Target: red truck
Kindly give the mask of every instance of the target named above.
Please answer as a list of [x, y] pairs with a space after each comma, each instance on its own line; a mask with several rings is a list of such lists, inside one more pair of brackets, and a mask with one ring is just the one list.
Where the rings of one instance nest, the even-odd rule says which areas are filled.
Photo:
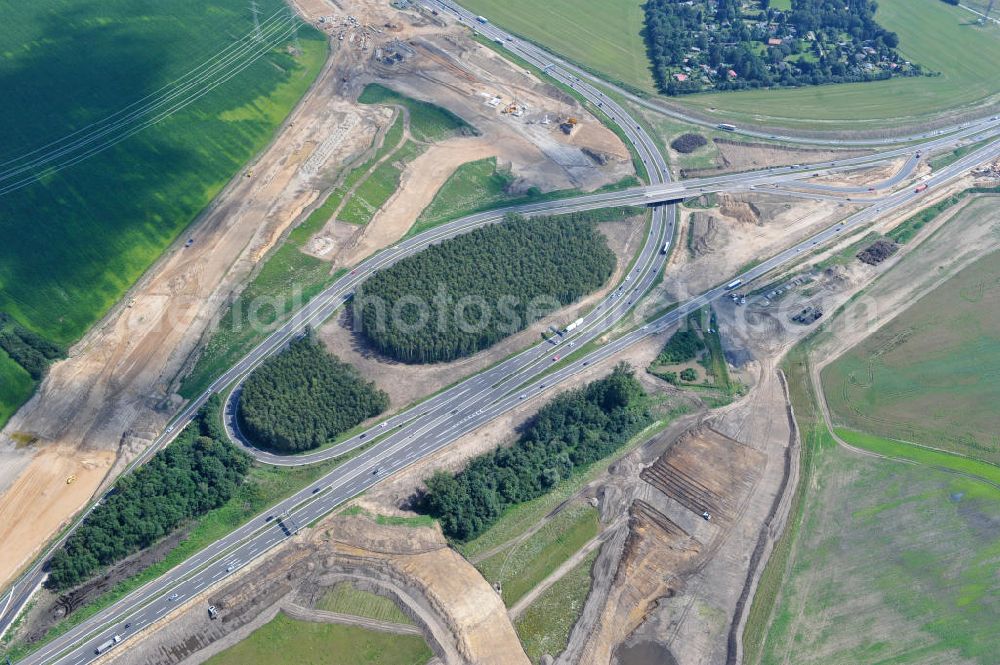
[[914, 191], [915, 193], [919, 193], [924, 191], [929, 188], [927, 184], [922, 184], [918, 186], [917, 186]]

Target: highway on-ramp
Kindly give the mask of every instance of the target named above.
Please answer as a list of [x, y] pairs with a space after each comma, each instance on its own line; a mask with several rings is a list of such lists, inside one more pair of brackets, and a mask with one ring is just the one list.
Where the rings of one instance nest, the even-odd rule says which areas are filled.
[[[385, 476], [446, 445], [462, 435], [596, 362], [681, 319], [685, 314], [725, 294], [721, 286], [695, 298], [661, 318], [573, 362], [553, 368], [554, 347], [539, 344], [401, 414], [397, 414], [366, 435], [321, 452], [320, 460], [355, 449], [356, 455], [310, 487], [282, 502], [269, 515], [275, 519], [257, 518], [114, 605], [77, 626], [22, 661], [28, 663], [56, 662], [83, 663], [93, 658], [95, 645], [129, 622], [125, 636], [167, 614], [172, 608], [224, 578], [236, 569], [280, 543], [292, 531], [322, 515]], [[574, 88], [616, 122], [636, 149], [653, 182], [647, 186], [516, 207], [511, 210], [525, 214], [543, 214], [626, 205], [643, 205], [678, 200], [708, 192], [747, 189], [807, 179], [823, 168], [824, 173], [907, 154], [912, 148], [817, 165], [788, 167], [675, 183], [667, 182], [667, 167], [652, 138], [621, 107], [594, 87], [525, 43], [518, 55], [540, 66], [548, 75]], [[505, 211], [494, 211], [463, 218], [402, 242], [373, 256], [313, 300], [182, 410], [165, 433], [135, 461], [140, 464], [174, 437], [212, 393], [238, 383], [262, 360], [278, 351], [307, 326], [321, 323], [346, 302], [355, 287], [371, 273], [427, 246], [484, 224], [500, 221]], [[565, 353], [580, 346], [622, 318], [655, 280], [665, 260], [659, 249], [674, 236], [674, 217], [661, 206], [655, 206], [649, 235], [630, 278], [586, 317], [583, 324], [558, 346]], [[907, 203], [920, 194], [907, 189], [829, 229], [759, 265], [740, 278], [745, 282], [797, 258], [810, 248]], [[42, 577], [41, 562], [22, 577], [0, 603], [8, 612], [0, 616], [1, 630]], [[997, 135], [997, 120], [967, 126], [924, 144], [924, 150]], [[943, 183], [997, 151], [990, 145], [931, 176], [928, 187]], [[275, 459], [273, 464], [303, 463], [309, 456], [297, 456], [295, 460]], [[496, 39], [514, 43], [514, 39], [498, 32]]]

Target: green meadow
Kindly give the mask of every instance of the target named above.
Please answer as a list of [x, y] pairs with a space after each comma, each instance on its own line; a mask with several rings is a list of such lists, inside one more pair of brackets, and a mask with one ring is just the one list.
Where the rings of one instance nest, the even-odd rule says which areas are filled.
[[1000, 416], [995, 406], [1000, 398], [1000, 285], [1000, 252], [995, 252], [972, 263], [824, 369], [822, 377], [826, 397], [835, 421], [850, 429], [955, 452], [996, 464], [1000, 462]]
[[[0, 195], [0, 230], [5, 238], [0, 251], [0, 311], [9, 313], [27, 327], [65, 346], [76, 340], [107, 311], [255, 153], [259, 152], [313, 81], [327, 54], [326, 42], [319, 33], [302, 24], [297, 31], [301, 52], [290, 52], [291, 39], [276, 31], [273, 41], [255, 42], [264, 56], [254, 62], [248, 54], [232, 60], [248, 66], [186, 107], [112, 146], [60, 171], [50, 168], [59, 161], [33, 166], [22, 173], [30, 184]], [[253, 18], [244, 0], [173, 0], [161, 4], [131, 0], [36, 0], [6, 4], [0, 31], [0, 88], [6, 92], [0, 116], [0, 174], [7, 175], [0, 186], [19, 181], [8, 170], [56, 148], [48, 145], [112, 115], [132, 112], [137, 101], [156, 99], [170, 107], [165, 86], [190, 72], [253, 30]], [[288, 12], [281, 0], [257, 0], [262, 24], [278, 10]], [[104, 139], [121, 135], [121, 129], [109, 132]]]
[[[995, 63], [1000, 62], [1000, 25], [977, 26], [974, 15], [962, 8], [949, 6], [940, 0], [879, 0], [877, 20], [886, 28], [899, 34], [901, 55], [939, 75], [896, 79], [884, 82], [814, 86], [792, 89], [758, 90], [690, 95], [670, 98], [677, 103], [728, 121], [809, 129], [878, 129], [903, 124], [916, 124], [949, 110], [974, 107], [987, 101], [1000, 102]], [[511, 31], [536, 42], [597, 73], [647, 95], [656, 95], [641, 33], [644, 23], [643, 3], [636, 0], [552, 0], [546, 3], [529, 0], [467, 0], [464, 5]], [[790, 0], [773, 0], [772, 7], [788, 10]]]

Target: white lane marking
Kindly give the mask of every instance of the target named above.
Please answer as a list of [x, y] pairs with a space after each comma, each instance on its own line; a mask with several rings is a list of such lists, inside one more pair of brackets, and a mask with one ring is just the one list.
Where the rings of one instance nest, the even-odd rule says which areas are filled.
[[162, 614], [166, 609], [166, 607], [164, 606], [157, 610], [155, 613], [158, 616]]

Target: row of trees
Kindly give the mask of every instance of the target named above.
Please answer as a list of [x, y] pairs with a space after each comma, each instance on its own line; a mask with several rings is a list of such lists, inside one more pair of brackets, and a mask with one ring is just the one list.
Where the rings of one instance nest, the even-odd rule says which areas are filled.
[[511, 447], [503, 447], [473, 459], [464, 470], [454, 475], [441, 471], [426, 480], [427, 490], [419, 502], [423, 511], [439, 519], [444, 533], [455, 540], [464, 541], [474, 538], [494, 523], [508, 507], [541, 496], [578, 469], [609, 455], [644, 428], [651, 420], [644, 393], [632, 370], [627, 365], [619, 364], [610, 375], [577, 390], [564, 393], [542, 408], [517, 441]]
[[251, 467], [251, 458], [228, 443], [222, 428], [219, 413], [221, 404], [217, 394], [171, 445], [159, 452], [146, 464], [118, 480], [113, 490], [76, 530], [50, 560], [46, 586], [53, 590], [64, 590], [85, 581], [101, 568], [116, 563], [131, 554], [150, 546], [186, 521], [221, 506], [233, 496]]
[[[718, 0], [713, 4], [703, 0], [649, 0], [645, 5], [645, 27], [643, 32], [655, 80], [661, 92], [672, 95], [696, 92], [709, 88], [732, 89], [809, 85], [888, 78], [894, 74], [920, 74], [919, 66], [907, 66], [895, 50], [898, 45], [898, 35], [881, 27], [875, 20], [876, 3], [872, 0], [792, 0], [792, 11], [769, 10], [769, 2], [758, 0], [758, 11], [746, 10], [740, 0]], [[762, 46], [772, 38], [780, 39], [781, 44]]]
[[44, 375], [50, 362], [64, 356], [64, 350], [58, 345], [23, 327], [5, 313], [0, 312], [0, 347], [34, 379], [39, 381]]
[[241, 430], [255, 445], [284, 452], [299, 452], [320, 446], [366, 419], [382, 413], [390, 406], [387, 394], [362, 378], [355, 368], [330, 354], [310, 333], [292, 342], [286, 350], [262, 363], [244, 383], [239, 401], [238, 417]]
[[502, 224], [487, 226], [430, 247], [372, 276], [357, 290], [353, 308], [354, 326], [377, 352], [405, 363], [424, 363], [449, 361], [476, 353], [521, 330], [542, 317], [595, 290], [611, 277], [616, 258], [596, 228], [591, 214], [584, 212], [556, 217], [509, 218]]

